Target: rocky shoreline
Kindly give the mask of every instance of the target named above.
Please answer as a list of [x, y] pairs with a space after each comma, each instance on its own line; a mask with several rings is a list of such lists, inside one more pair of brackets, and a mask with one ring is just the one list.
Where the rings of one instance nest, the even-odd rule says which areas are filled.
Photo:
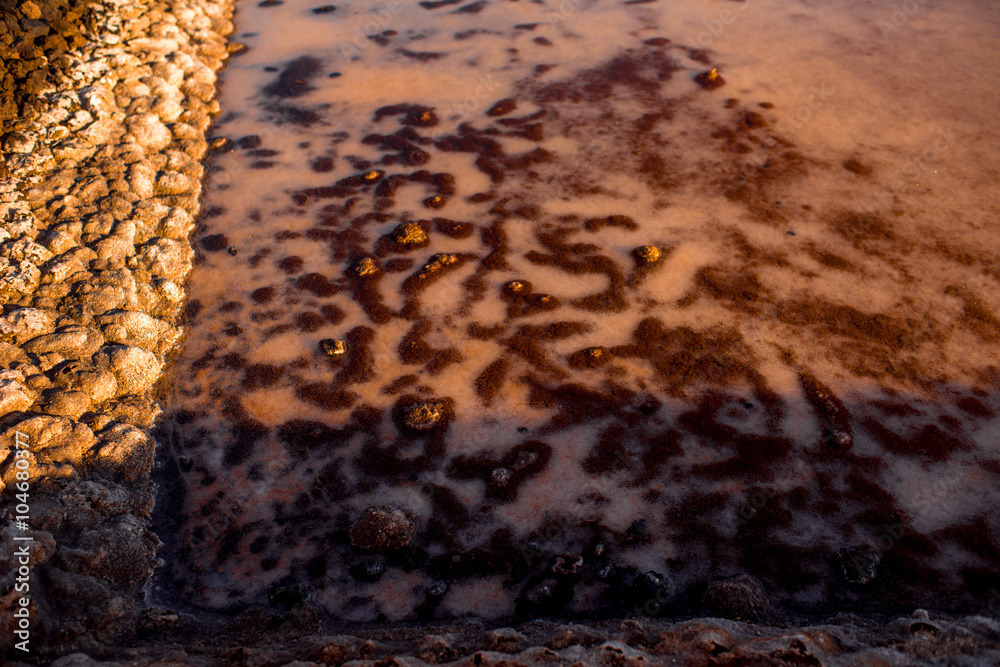
[[[52, 650], [94, 646], [128, 632], [146, 604], [144, 590], [155, 565], [158, 540], [149, 527], [156, 486], [149, 480], [156, 446], [149, 432], [160, 412], [153, 390], [179, 337], [185, 282], [194, 258], [188, 239], [198, 212], [207, 132], [215, 112], [216, 73], [227, 57], [226, 35], [231, 31], [232, 2], [78, 1], [70, 2], [2, 2], [0, 54], [4, 92], [0, 200], [0, 296], [5, 304], [0, 322], [0, 427], [3, 431], [0, 476], [5, 498], [4, 537], [0, 558], [5, 579], [1, 623], [5, 648], [13, 641], [19, 593], [13, 590], [15, 534], [33, 538], [30, 571], [31, 648]], [[29, 452], [28, 531], [14, 526], [15, 438], [25, 441]]]
[[[233, 0], [0, 0], [0, 149], [0, 295], [4, 303], [0, 324], [0, 490], [3, 494], [0, 630], [7, 657], [33, 665], [67, 653], [56, 664], [475, 664], [858, 664], [925, 664], [947, 655], [953, 664], [996, 664], [1000, 659], [1000, 622], [985, 615], [957, 619], [922, 612], [892, 621], [843, 616], [817, 626], [783, 628], [716, 619], [673, 622], [637, 618], [573, 626], [532, 621], [516, 628], [493, 629], [471, 622], [416, 628], [351, 629], [349, 635], [328, 635], [309, 606], [274, 615], [252, 610], [224, 626], [156, 607], [148, 591], [160, 544], [150, 522], [157, 488], [151, 480], [157, 444], [151, 432], [160, 413], [158, 383], [183, 337], [185, 285], [195, 258], [190, 239], [197, 217], [212, 118], [218, 113], [216, 74], [238, 46], [230, 43]], [[30, 655], [14, 650], [21, 594], [15, 590], [18, 536], [33, 538], [30, 568]], [[17, 440], [27, 443], [30, 474], [27, 532], [16, 525]], [[717, 605], [720, 617], [755, 618], [738, 602]]]

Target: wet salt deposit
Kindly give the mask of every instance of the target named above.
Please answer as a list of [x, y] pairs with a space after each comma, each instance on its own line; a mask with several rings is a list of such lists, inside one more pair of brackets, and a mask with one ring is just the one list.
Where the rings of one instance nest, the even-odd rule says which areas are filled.
[[[1000, 420], [1000, 264], [995, 187], [1000, 66], [988, 56], [1000, 31], [1000, 10], [987, 2], [911, 3], [906, 10], [869, 2], [518, 2], [445, 0], [416, 3], [241, 2], [235, 38], [248, 47], [225, 70], [217, 136], [196, 244], [203, 257], [191, 280], [187, 345], [175, 368], [165, 491], [159, 502], [175, 521], [166, 535], [167, 580], [187, 603], [214, 609], [311, 599], [337, 619], [356, 620], [677, 612], [700, 605], [765, 620], [785, 610], [978, 609], [1000, 583]], [[713, 581], [746, 574], [755, 578], [708, 589]]]

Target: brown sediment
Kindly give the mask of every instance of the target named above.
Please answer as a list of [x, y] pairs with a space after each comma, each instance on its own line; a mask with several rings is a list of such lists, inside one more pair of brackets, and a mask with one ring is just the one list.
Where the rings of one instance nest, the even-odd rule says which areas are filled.
[[850, 212], [839, 215], [831, 221], [832, 229], [853, 243], [857, 247], [862, 247], [865, 241], [894, 241], [896, 237], [891, 225], [882, 217], [873, 213]]
[[[264, 88], [264, 93], [272, 97], [285, 98], [299, 97], [315, 89], [308, 81], [318, 75], [321, 65], [318, 59], [308, 56], [302, 56], [288, 63], [275, 81]], [[242, 146], [249, 149], [254, 146]]]
[[480, 340], [490, 340], [504, 333], [507, 329], [506, 325], [500, 324], [490, 326], [486, 326], [472, 321], [467, 328], [467, 332], [470, 337]]
[[980, 298], [970, 291], [959, 286], [950, 285], [945, 289], [945, 293], [959, 298], [963, 303], [963, 323], [980, 338], [987, 342], [995, 342], [1000, 340], [1000, 320]]
[[488, 116], [495, 117], [504, 116], [510, 113], [516, 109], [516, 101], [512, 98], [506, 98], [497, 102], [493, 105], [486, 112]]
[[406, 388], [419, 382], [419, 377], [416, 375], [410, 374], [408, 375], [400, 376], [380, 389], [380, 393], [387, 395], [393, 395], [398, 393]]
[[462, 239], [467, 238], [473, 234], [475, 230], [475, 226], [470, 223], [451, 220], [444, 218], [433, 218], [432, 221], [436, 230], [445, 235], [455, 239]]
[[577, 369], [584, 368], [599, 368], [604, 366], [613, 359], [613, 355], [606, 348], [598, 346], [585, 348], [572, 353], [567, 360], [570, 366]]
[[769, 296], [756, 274], [747, 268], [737, 269], [728, 269], [720, 267], [706, 267], [698, 272], [694, 282], [703, 290], [712, 297], [725, 302], [732, 307], [753, 312], [757, 311], [761, 306], [760, 302], [768, 301]]
[[487, 366], [477, 377], [475, 381], [475, 388], [477, 393], [483, 400], [484, 405], [489, 405], [494, 397], [499, 394], [502, 389], [509, 370], [510, 364], [508, 359], [504, 358], [499, 358]]
[[845, 169], [861, 177], [869, 177], [873, 174], [873, 170], [869, 167], [861, 163], [857, 158], [851, 157], [844, 161], [842, 165]]
[[618, 227], [631, 231], [637, 230], [639, 226], [633, 219], [628, 216], [622, 215], [612, 215], [601, 218], [591, 218], [585, 221], [584, 226], [587, 231], [594, 232], [598, 231], [605, 226]]
[[424, 363], [432, 357], [435, 351], [425, 342], [424, 337], [431, 329], [430, 324], [426, 319], [422, 318], [416, 321], [401, 341], [397, 349], [400, 360], [405, 364], [417, 364]]
[[463, 264], [477, 257], [476, 255], [468, 253], [439, 253], [432, 256], [423, 267], [406, 278], [402, 283], [401, 290], [408, 297], [402, 312], [403, 316], [412, 319], [419, 316], [420, 311], [418, 299], [421, 291], [448, 274], [460, 269]]
[[836, 270], [853, 272], [857, 269], [851, 262], [823, 248], [814, 245], [810, 245], [805, 249], [815, 260], [828, 267]]
[[354, 299], [362, 308], [371, 321], [377, 324], [383, 324], [389, 321], [393, 315], [392, 311], [382, 303], [383, 299], [379, 289], [379, 283], [385, 274], [378, 260], [370, 256], [362, 256], [352, 262], [346, 272], [347, 277], [352, 286]]
[[651, 317], [643, 320], [632, 334], [632, 343], [611, 348], [611, 352], [617, 356], [643, 358], [657, 371], [663, 383], [663, 389], [670, 395], [683, 395], [685, 388], [700, 385], [726, 386], [741, 377], [747, 378], [754, 374], [755, 362], [752, 354], [737, 331], [730, 328], [719, 328], [713, 331], [699, 332], [686, 327], [667, 329], [659, 319]]

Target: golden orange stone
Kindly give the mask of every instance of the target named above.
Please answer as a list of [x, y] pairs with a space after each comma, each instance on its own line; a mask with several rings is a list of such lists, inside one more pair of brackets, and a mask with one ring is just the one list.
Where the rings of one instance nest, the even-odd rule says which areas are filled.
[[428, 237], [420, 225], [415, 222], [407, 222], [397, 227], [394, 231], [392, 237], [393, 241], [399, 244], [408, 246], [421, 244], [427, 241]]
[[660, 260], [662, 256], [662, 253], [659, 248], [651, 245], [644, 245], [637, 248], [633, 251], [633, 255], [638, 263], [648, 265], [653, 264]]
[[353, 268], [354, 273], [361, 277], [367, 277], [375, 274], [378, 272], [379, 268], [374, 259], [370, 257], [364, 257], [355, 264]]

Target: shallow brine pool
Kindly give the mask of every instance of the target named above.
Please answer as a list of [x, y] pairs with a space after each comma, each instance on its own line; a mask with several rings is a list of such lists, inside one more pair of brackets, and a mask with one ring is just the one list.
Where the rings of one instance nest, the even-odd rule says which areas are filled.
[[988, 2], [726, 0], [345, 2], [334, 6], [290, 0], [240, 3], [235, 39], [248, 47], [224, 72], [216, 136], [229, 140], [212, 156], [197, 245], [203, 259], [191, 278], [187, 345], [174, 370], [161, 509], [171, 520], [162, 589], [210, 610], [310, 600], [336, 618], [352, 621], [680, 612], [698, 609], [701, 592], [714, 580], [749, 573], [787, 611], [978, 609], [1000, 583], [1000, 235], [996, 194], [999, 7]]

